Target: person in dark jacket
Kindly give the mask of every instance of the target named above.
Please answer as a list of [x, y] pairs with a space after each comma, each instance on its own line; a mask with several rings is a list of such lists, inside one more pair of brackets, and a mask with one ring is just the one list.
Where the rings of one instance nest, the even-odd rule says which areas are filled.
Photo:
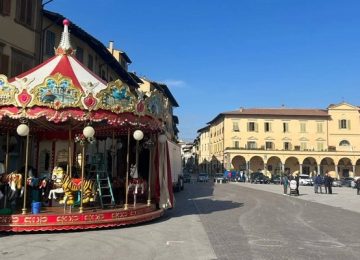
[[298, 196], [299, 194], [299, 175], [298, 173], [295, 177], [296, 185], [296, 192]]
[[320, 174], [316, 174], [318, 175], [315, 177], [314, 183], [315, 193], [320, 193], [317, 191], [319, 191], [319, 187], [320, 188], [320, 192], [321, 194], [322, 192], [322, 176]]
[[326, 172], [324, 179], [325, 192], [328, 194], [332, 194], [332, 184], [333, 180], [331, 176], [327, 173], [329, 172]]
[[360, 178], [358, 178], [355, 183], [357, 190], [357, 195], [360, 195]]

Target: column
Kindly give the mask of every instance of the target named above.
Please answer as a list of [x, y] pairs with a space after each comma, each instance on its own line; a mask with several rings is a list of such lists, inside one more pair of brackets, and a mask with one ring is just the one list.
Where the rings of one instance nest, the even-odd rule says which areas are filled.
[[339, 180], [339, 178], [338, 165], [335, 165], [335, 168], [336, 176]]
[[320, 174], [320, 164], [318, 164], [317, 167], [317, 174]]
[[281, 170], [282, 174], [285, 174], [285, 164], [281, 163]]
[[351, 177], [355, 178], [353, 177], [355, 177], [356, 165], [352, 165], [353, 169], [353, 173]]
[[299, 174], [302, 174], [302, 166], [304, 165], [300, 164], [299, 165]]

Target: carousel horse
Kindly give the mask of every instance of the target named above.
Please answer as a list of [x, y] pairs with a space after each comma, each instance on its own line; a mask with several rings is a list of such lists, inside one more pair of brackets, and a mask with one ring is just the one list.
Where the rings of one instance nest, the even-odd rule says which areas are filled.
[[64, 192], [63, 188], [62, 187], [62, 181], [64, 172], [63, 168], [59, 167], [54, 167], [52, 174], [52, 179], [51, 177], [52, 183], [52, 188], [49, 192], [48, 199], [57, 199], [56, 193], [57, 194], [63, 194]]
[[8, 184], [13, 191], [20, 190], [22, 189], [22, 174], [17, 172], [18, 171], [15, 171], [7, 175], [6, 173], [2, 174], [0, 178], [0, 182], [5, 183], [3, 184]]
[[95, 201], [96, 193], [96, 186], [94, 181], [92, 180], [84, 179], [82, 184], [80, 179], [71, 178], [62, 168], [58, 167], [59, 169], [53, 171], [53, 173], [52, 178], [60, 180], [59, 185], [61, 182], [61, 186], [65, 194], [64, 199], [59, 202], [61, 204], [73, 205], [74, 203], [74, 194], [72, 193], [76, 192], [81, 191], [81, 187], [83, 184], [83, 194], [82, 201], [84, 204]]
[[8, 189], [5, 195], [7, 200], [10, 204], [12, 209], [16, 209], [16, 203], [17, 199], [23, 195], [23, 193], [22, 174], [17, 172], [18, 171], [15, 171], [9, 174], [3, 173], [5, 174], [0, 175], [0, 181], [1, 183], [9, 185], [10, 189]]
[[132, 194], [134, 197], [134, 206], [136, 203], [136, 198], [138, 194], [142, 194], [142, 195], [146, 192], [147, 182], [143, 178], [139, 178], [136, 166], [134, 165], [132, 165], [130, 169], [130, 173], [131, 179], [129, 180], [128, 187], [128, 194]]

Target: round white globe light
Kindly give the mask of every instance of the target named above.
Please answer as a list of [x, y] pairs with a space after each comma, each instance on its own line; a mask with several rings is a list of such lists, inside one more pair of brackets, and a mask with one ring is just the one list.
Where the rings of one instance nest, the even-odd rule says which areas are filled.
[[140, 130], [136, 130], [135, 132], [134, 130], [133, 136], [135, 140], [139, 141], [143, 139], [144, 135], [144, 133]]
[[83, 134], [86, 138], [90, 138], [94, 136], [95, 132], [94, 128], [91, 126], [86, 126], [83, 130]]
[[167, 140], [167, 138], [165, 134], [162, 134], [158, 136], [158, 139], [159, 143], [164, 144]]
[[24, 124], [20, 124], [17, 128], [17, 131], [18, 135], [23, 136], [27, 136], [29, 133], [29, 129], [28, 125]]

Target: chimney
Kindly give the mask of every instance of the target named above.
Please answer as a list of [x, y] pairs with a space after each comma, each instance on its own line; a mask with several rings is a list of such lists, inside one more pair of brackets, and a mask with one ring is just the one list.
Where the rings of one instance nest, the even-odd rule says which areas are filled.
[[114, 45], [114, 41], [110, 40], [112, 41], [109, 41], [109, 49], [111, 53], [113, 53]]

